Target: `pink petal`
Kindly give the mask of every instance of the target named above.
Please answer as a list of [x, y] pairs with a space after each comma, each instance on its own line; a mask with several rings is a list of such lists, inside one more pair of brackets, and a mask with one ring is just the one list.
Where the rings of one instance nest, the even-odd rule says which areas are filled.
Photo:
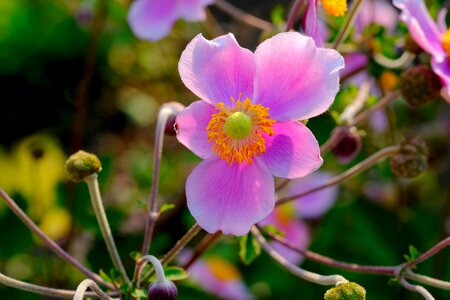
[[197, 165], [187, 179], [186, 188], [187, 204], [191, 213], [202, 228], [211, 233], [221, 230], [224, 234], [243, 235], [249, 232], [251, 226], [258, 222], [269, 214], [274, 206], [274, 185], [273, 178], [264, 163], [255, 159], [252, 164], [236, 163], [231, 166], [226, 162], [216, 157], [211, 157]]
[[202, 99], [213, 105], [222, 102], [228, 105], [232, 104], [231, 97], [236, 99], [240, 98], [244, 99], [247, 97], [251, 98], [253, 94], [253, 82], [254, 70], [253, 53], [239, 46], [233, 34], [228, 34], [209, 41], [200, 34], [193, 39], [182, 53], [179, 64], [179, 73], [184, 84], [193, 92]]
[[340, 73], [341, 77], [346, 77], [358, 73], [358, 70], [360, 70], [368, 65], [368, 58], [366, 54], [357, 52], [355, 52], [344, 55], [345, 67], [346, 68], [342, 69]]
[[317, 48], [312, 38], [304, 36], [295, 32], [287, 32], [278, 34], [259, 45], [255, 53], [256, 70], [255, 89], [255, 102], [270, 108], [269, 112], [272, 118], [279, 121], [306, 119], [316, 116], [326, 111], [332, 103], [339, 88], [339, 75], [338, 71], [344, 67], [344, 62], [342, 57], [336, 50]]
[[394, 31], [397, 24], [398, 16], [397, 12], [392, 5], [391, 0], [389, 3], [385, 0], [378, 0], [374, 1], [366, 1], [361, 4], [361, 7], [355, 22], [355, 28], [361, 35], [365, 27], [374, 23], [381, 25], [385, 27], [388, 33], [392, 33]]
[[446, 19], [448, 11], [447, 8], [443, 7], [445, 8], [440, 9], [437, 18], [437, 22], [438, 28], [440, 32], [446, 32], [447, 30]]
[[204, 159], [213, 155], [212, 144], [208, 143], [208, 138], [206, 129], [211, 118], [211, 114], [215, 113], [214, 107], [203, 101], [195, 101], [178, 114], [176, 119], [177, 135], [178, 140], [195, 154]]
[[[284, 206], [275, 208], [270, 215], [259, 223], [261, 226], [267, 225], [271, 225], [275, 227], [279, 230], [284, 233], [284, 237], [287, 241], [296, 246], [302, 249], [306, 249], [309, 243], [310, 239], [310, 235], [308, 226], [303, 222], [297, 218], [296, 214], [293, 214], [290, 219], [285, 219], [286, 217], [281, 215], [283, 214], [282, 210], [286, 208]], [[288, 248], [280, 243], [275, 241], [271, 243], [276, 250], [290, 261], [298, 265], [304, 258], [297, 252]]]
[[198, 21], [205, 20], [206, 16], [204, 7], [214, 2], [214, 0], [179, 0], [178, 3], [178, 15], [182, 18], [188, 21]]
[[306, 176], [320, 167], [323, 161], [320, 155], [320, 149], [317, 141], [311, 131], [305, 126], [298, 122], [286, 122], [273, 124], [274, 135], [265, 137], [266, 141], [266, 153], [260, 156], [264, 161], [274, 176], [288, 178], [296, 178]]
[[155, 41], [159, 40], [167, 35], [170, 31], [173, 24], [177, 18], [177, 0], [153, 1], [155, 0], [136, 0], [131, 4], [128, 15], [128, 22], [134, 34], [141, 39]]
[[[432, 70], [438, 75], [441, 80], [443, 87], [447, 92], [448, 93], [450, 93], [450, 61], [447, 59], [441, 62], [438, 62], [433, 58], [431, 62]], [[444, 97], [449, 103], [448, 97], [444, 96]]]
[[433, 56], [439, 61], [445, 60], [446, 55], [441, 43], [441, 33], [433, 20], [429, 14], [423, 0], [393, 0], [393, 5], [402, 10], [400, 17], [403, 22], [405, 22], [408, 27], [410, 33], [418, 45], [424, 50]]
[[[306, 219], [314, 219], [320, 217], [330, 209], [334, 204], [337, 198], [338, 192], [337, 186], [333, 186], [307, 195], [300, 198], [294, 202], [298, 211], [298, 215]], [[286, 188], [286, 195], [295, 195], [322, 185], [332, 178], [331, 174], [319, 171], [314, 173], [307, 177], [291, 181]]]

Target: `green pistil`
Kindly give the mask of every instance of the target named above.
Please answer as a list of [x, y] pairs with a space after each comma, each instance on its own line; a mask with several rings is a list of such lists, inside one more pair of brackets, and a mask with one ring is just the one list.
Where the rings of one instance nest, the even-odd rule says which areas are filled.
[[236, 140], [241, 140], [249, 136], [251, 132], [253, 125], [251, 120], [249, 116], [244, 113], [240, 112], [235, 112], [228, 117], [225, 123], [224, 128], [225, 126], [225, 131], [228, 135], [230, 137]]

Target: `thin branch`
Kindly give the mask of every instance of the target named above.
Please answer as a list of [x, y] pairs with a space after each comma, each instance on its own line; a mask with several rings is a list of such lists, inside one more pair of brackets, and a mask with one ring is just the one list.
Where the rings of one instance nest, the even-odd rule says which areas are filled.
[[450, 282], [445, 281], [437, 279], [427, 276], [415, 273], [410, 270], [407, 270], [404, 275], [404, 277], [408, 278], [421, 283], [441, 289], [448, 290], [450, 290]]
[[297, 199], [306, 195], [326, 188], [335, 185], [348, 179], [355, 175], [360, 173], [368, 169], [380, 161], [400, 151], [400, 146], [396, 145], [394, 146], [390, 146], [382, 149], [377, 152], [359, 163], [341, 174], [328, 180], [326, 183], [320, 186], [310, 189], [298, 194], [281, 198], [276, 202], [277, 206]]
[[375, 104], [368, 109], [364, 111], [359, 114], [354, 118], [354, 122], [351, 124], [354, 126], [358, 125], [364, 121], [376, 111], [381, 109], [383, 108], [391, 102], [401, 96], [400, 91], [395, 91], [388, 94], [382, 98]]
[[399, 280], [400, 284], [407, 289], [411, 291], [416, 292], [422, 295], [422, 297], [426, 300], [435, 300], [435, 299], [424, 287], [416, 285], [413, 285], [408, 282], [402, 277], [400, 277]]
[[223, 0], [216, 0], [214, 3], [216, 7], [220, 9], [238, 21], [264, 31], [272, 31], [275, 27], [269, 22], [256, 17], [234, 6], [228, 2]]
[[450, 236], [441, 241], [430, 249], [409, 263], [408, 264], [409, 267], [414, 266], [428, 259], [432, 256], [436, 254], [443, 249], [450, 245]]
[[356, 18], [356, 16], [361, 4], [362, 4], [363, 0], [355, 0], [352, 4], [352, 5], [348, 13], [343, 25], [341, 27], [338, 33], [336, 38], [333, 43], [333, 49], [337, 49], [341, 42], [343, 42], [347, 36], [350, 31], [350, 29], [354, 22]]
[[64, 250], [55, 242], [44, 233], [27, 215], [4, 190], [0, 188], [0, 195], [5, 201], [8, 206], [24, 224], [44, 242], [51, 250], [65, 261], [71, 264], [78, 269], [84, 274], [98, 283], [110, 289], [115, 289], [113, 285], [103, 280], [99, 275], [94, 273], [88, 269], [72, 256]]
[[307, 281], [322, 285], [335, 285], [348, 282], [343, 276], [339, 275], [330, 275], [326, 276], [311, 272], [303, 269], [295, 265], [290, 262], [273, 248], [264, 238], [259, 231], [256, 226], [253, 226], [251, 230], [255, 237], [259, 242], [265, 251], [277, 262], [284, 268], [296, 276], [301, 278]]
[[[38, 285], [33, 284], [14, 279], [1, 273], [0, 274], [0, 283], [10, 287], [37, 294], [53, 297], [66, 298], [71, 298], [75, 296], [75, 291], [71, 290], [59, 289], [45, 287]], [[94, 297], [98, 296], [94, 293], [90, 292], [85, 294], [90, 297]]]
[[92, 289], [96, 297], [97, 297], [104, 300], [119, 300], [116, 298], [112, 298], [101, 290], [95, 282], [89, 279], [84, 279], [78, 286], [74, 295], [73, 300], [83, 300], [85, 295], [87, 296], [86, 290], [90, 288]]
[[286, 32], [292, 29], [294, 25], [296, 19], [303, 4], [304, 4], [304, 0], [296, 0], [293, 5], [289, 13], [288, 19], [287, 20], [287, 24], [285, 30]]
[[211, 247], [214, 243], [218, 239], [223, 236], [222, 232], [219, 231], [213, 234], [207, 234], [200, 242], [189, 260], [183, 267], [183, 269], [187, 270], [205, 251]]

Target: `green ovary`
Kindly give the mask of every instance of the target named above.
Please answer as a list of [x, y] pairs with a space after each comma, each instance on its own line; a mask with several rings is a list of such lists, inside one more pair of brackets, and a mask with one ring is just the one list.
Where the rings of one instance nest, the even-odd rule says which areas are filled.
[[244, 113], [240, 112], [235, 112], [228, 117], [224, 125], [224, 129], [228, 136], [236, 140], [240, 140], [244, 139], [249, 136], [252, 130], [253, 126], [252, 122], [249, 116]]

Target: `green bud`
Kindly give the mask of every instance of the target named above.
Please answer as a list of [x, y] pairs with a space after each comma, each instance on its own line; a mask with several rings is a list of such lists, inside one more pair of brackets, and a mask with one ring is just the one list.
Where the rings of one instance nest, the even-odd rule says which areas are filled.
[[93, 154], [81, 150], [73, 154], [69, 157], [66, 162], [65, 169], [66, 177], [71, 181], [75, 182], [79, 182], [83, 181], [86, 177], [90, 175], [95, 174], [101, 171], [101, 163], [97, 156]]
[[392, 157], [391, 162], [391, 168], [393, 172], [396, 176], [408, 178], [413, 178], [419, 176], [422, 172], [426, 170], [428, 166], [428, 148], [424, 141], [416, 137], [411, 138], [407, 138], [400, 144], [401, 148], [400, 152]]
[[326, 300], [366, 300], [366, 290], [361, 286], [353, 282], [348, 282], [339, 285], [330, 289], [325, 293], [324, 298]]
[[442, 87], [442, 84], [438, 76], [427, 66], [423, 65], [419, 65], [410, 68], [403, 72], [400, 77], [400, 81], [399, 85], [401, 93], [405, 101], [412, 106], [416, 107], [440, 98], [440, 91]]

